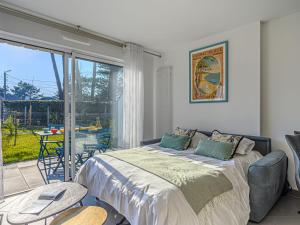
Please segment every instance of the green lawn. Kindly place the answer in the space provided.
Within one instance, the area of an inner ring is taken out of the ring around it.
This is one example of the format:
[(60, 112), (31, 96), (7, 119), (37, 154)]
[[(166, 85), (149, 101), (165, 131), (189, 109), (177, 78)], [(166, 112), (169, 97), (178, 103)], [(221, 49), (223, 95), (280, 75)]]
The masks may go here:
[[(21, 130), (23, 129), (18, 130), (18, 133), (16, 141), (16, 145), (14, 145), (14, 136), (10, 136), (7, 129), (2, 129), (2, 143), (3, 159), (4, 163), (9, 163), (22, 161), (26, 160), (37, 159), (38, 157), (40, 146), (39, 142), (40, 138), (40, 137), (33, 134), (32, 131), (28, 130)], [(55, 136), (49, 137), (49, 140), (63, 140), (63, 135), (59, 135)], [(51, 153), (53, 153), (56, 146), (58, 145), (54, 144), (48, 144), (47, 146)]]

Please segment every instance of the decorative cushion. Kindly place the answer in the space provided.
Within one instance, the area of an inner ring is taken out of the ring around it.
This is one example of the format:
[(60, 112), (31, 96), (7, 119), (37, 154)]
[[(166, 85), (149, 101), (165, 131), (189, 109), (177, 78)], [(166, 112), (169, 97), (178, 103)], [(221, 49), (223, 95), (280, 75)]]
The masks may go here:
[(195, 152), (196, 155), (201, 155), (216, 158), (222, 160), (230, 160), (234, 152), (233, 143), (229, 142), (220, 142), (209, 139), (207, 139), (200, 142)]
[(208, 136), (200, 132), (196, 132), (192, 138), (190, 145), (190, 147), (196, 149), (199, 143), (204, 140), (208, 139)]
[[(191, 138), (195, 135), (196, 131), (197, 130), (188, 129), (177, 127), (174, 132), (175, 135), (189, 136)], [(190, 139), (190, 142), (186, 143), (186, 145), (184, 149), (187, 149), (188, 148), (190, 144), (192, 139)]]
[(183, 135), (188, 136), (192, 138), (196, 132), (196, 130), (190, 129), (188, 129), (177, 127), (174, 132), (174, 134), (179, 135)]
[(216, 130), (212, 132), (212, 135), (210, 139), (219, 142), (232, 143), (233, 152), (232, 154), (234, 155), (238, 146), (240, 142), (243, 138), (243, 136), (235, 135), (223, 134), (220, 132)]
[(162, 138), (159, 146), (162, 147), (166, 148), (170, 148), (178, 150), (185, 150), (188, 146), (191, 140), (192, 139), (188, 136), (184, 135), (168, 134), (165, 134)]
[(243, 155), (245, 155), (252, 151), (253, 147), (254, 149), (255, 144), (256, 143), (252, 140), (244, 137), (240, 142), (236, 150), (236, 153)]

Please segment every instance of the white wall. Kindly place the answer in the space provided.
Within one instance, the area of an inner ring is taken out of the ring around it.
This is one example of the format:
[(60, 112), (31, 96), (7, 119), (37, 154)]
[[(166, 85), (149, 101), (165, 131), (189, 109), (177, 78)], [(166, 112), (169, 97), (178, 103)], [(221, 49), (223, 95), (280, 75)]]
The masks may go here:
[(290, 183), (296, 188), (294, 180), (294, 166), (292, 154), (285, 141), (284, 134), (292, 134), (294, 130), (300, 130), (300, 103), (299, 99), (300, 95), (300, 24), (300, 13), (272, 20), (262, 25), (262, 111), (262, 134), (272, 138), (273, 149), (281, 149), (285, 150), (289, 158), (289, 169), (288, 174)]
[(150, 54), (145, 54), (144, 57), (144, 140), (148, 140), (153, 138), (153, 127), (154, 123), (153, 118), (153, 105), (154, 101), (153, 96), (153, 86), (155, 69), (154, 60), (153, 56), (149, 55)]
[(155, 121), (154, 134), (156, 138), (162, 137), (166, 132), (172, 132), (173, 128), (173, 112), (172, 108), (173, 96), (172, 67), (170, 66), (162, 66), (157, 69), (157, 73), (155, 75), (155, 90), (154, 88), (155, 96), (155, 111), (154, 109)]
[(155, 85), (158, 67), (159, 69), (163, 64), (164, 57), (161, 57), (161, 58), (147, 54), (144, 54), (144, 136), (143, 134), (144, 140), (149, 140), (155, 138), (156, 120), (156, 98), (155, 100), (156, 94), (155, 96), (156, 89)]
[[(191, 43), (187, 43), (179, 46), (173, 46), (165, 51), (166, 57), (166, 64), (173, 66), (173, 127), (180, 126), (184, 127), (197, 128), (210, 131), (214, 129), (218, 129), (225, 132), (232, 132), (256, 135), (260, 135), (260, 23), (257, 22), (222, 33), (210, 36)], [(229, 103), (209, 103), (189, 104), (189, 50), (195, 49), (226, 40), (229, 42)]]
[[(300, 130), (300, 103), (299, 99), (300, 93), (300, 72), (299, 68), (300, 62), (300, 12), (288, 16), (266, 22), (261, 25), (257, 22), (222, 33), (213, 35), (200, 40), (165, 49), (166, 54), (165, 61), (167, 65), (172, 65), (174, 73), (173, 118), (173, 127), (178, 126), (196, 128), (207, 130), (217, 129), (224, 131), (272, 137), (272, 150), (281, 149), (287, 153), (289, 160), (288, 179), (293, 188), (296, 189), (293, 156), (285, 141), (284, 134), (292, 134), (294, 130)], [(218, 42), (229, 40), (229, 103), (222, 103), (190, 104), (188, 99), (189, 91), (189, 68), (188, 55), (190, 50)]]

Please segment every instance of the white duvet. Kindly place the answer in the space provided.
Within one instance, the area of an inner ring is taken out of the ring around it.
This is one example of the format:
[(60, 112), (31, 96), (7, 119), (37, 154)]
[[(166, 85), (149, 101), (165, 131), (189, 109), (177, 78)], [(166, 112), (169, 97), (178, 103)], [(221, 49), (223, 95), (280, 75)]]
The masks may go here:
[(232, 182), (233, 189), (216, 197), (203, 208), (197, 216), (186, 200), (180, 189), (168, 182), (148, 172), (112, 157), (105, 155), (97, 156), (88, 160), (79, 170), (76, 177), (76, 181), (86, 186), (90, 195), (97, 197), (111, 205), (118, 211), (127, 218), (131, 225), (246, 225), (248, 221), (250, 209), (249, 204), (249, 187), (247, 183), (247, 173), (249, 165), (262, 157), (258, 152), (252, 151), (247, 155), (234, 157), (231, 161), (222, 161), (207, 157), (200, 156), (193, 154), (193, 150), (182, 151), (160, 148), (156, 145), (142, 147), (150, 151), (161, 151), (167, 154), (175, 155), (185, 160), (192, 159), (192, 163), (206, 163), (217, 169), (222, 171), (227, 178)]

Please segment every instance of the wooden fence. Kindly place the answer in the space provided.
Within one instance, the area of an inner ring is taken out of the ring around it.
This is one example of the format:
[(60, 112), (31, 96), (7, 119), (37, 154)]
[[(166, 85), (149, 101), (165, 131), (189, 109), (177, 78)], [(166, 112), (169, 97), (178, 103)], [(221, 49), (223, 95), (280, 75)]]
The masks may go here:
[[(64, 101), (58, 100), (19, 100), (15, 101), (3, 101), (3, 109), (2, 122), (6, 120), (10, 115), (14, 117), (14, 120), (18, 121), (19, 126), (24, 127), (33, 127), (31, 126), (45, 127), (51, 124), (64, 124)], [(84, 102), (76, 103), (76, 124), (80, 124), (81, 126), (85, 126), (93, 124), (96, 122), (96, 118), (100, 119), (102, 126), (108, 127), (110, 123), (112, 118), (112, 106), (113, 102), (97, 102), (88, 101)]]

